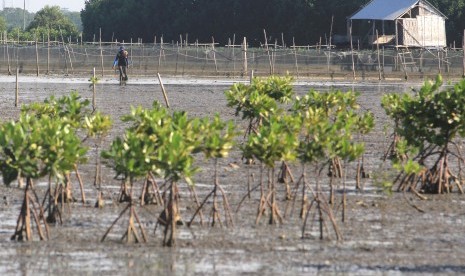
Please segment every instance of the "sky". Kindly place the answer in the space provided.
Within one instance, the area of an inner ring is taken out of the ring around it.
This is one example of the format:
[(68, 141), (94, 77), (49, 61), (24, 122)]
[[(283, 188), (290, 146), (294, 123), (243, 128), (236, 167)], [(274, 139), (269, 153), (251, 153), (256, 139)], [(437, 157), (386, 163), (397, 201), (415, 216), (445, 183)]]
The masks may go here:
[[(36, 12), (43, 8), (43, 7), (47, 5), (52, 6), (59, 6), (62, 8), (66, 8), (70, 11), (80, 11), (84, 8), (85, 4), (85, 0), (25, 0), (26, 10), (30, 12)], [(0, 0), (2, 5), (4, 2), (5, 7), (15, 7), (24, 8), (24, 0)]]

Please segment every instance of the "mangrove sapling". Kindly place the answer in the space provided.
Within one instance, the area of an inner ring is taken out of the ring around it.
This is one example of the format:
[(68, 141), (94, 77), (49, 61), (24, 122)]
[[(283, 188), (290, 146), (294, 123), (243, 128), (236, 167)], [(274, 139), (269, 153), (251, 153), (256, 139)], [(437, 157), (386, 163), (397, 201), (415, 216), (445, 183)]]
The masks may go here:
[[(354, 142), (353, 134), (364, 134), (370, 131), (374, 125), (372, 113), (355, 114), (354, 109), (358, 108), (356, 101), (357, 94), (353, 92), (343, 93), (339, 91), (332, 91), (320, 94), (312, 90), (302, 98), (297, 98), (293, 106), (293, 116), (300, 116), (302, 121), (300, 133), (301, 138), (297, 151), (297, 155), (302, 164), (302, 174), (295, 186), (293, 193), (293, 207), (297, 198), (298, 189), (301, 189), (301, 206), (300, 217), (308, 220), (308, 212), (315, 204), (320, 223), (320, 234), (322, 238), (324, 221), (323, 214), (327, 214), (339, 240), (340, 236), (335, 220), (332, 209), (334, 202), (334, 177), (343, 177), (343, 194), (342, 198), (343, 212), (342, 218), (345, 217), (346, 192), (343, 164), (360, 157), (364, 150), (363, 144)], [(322, 170), (328, 163), (330, 168), (330, 193), (329, 203), (322, 201), (325, 197), (317, 181), (316, 191), (312, 191), (311, 186), (307, 185), (305, 168), (307, 164), (315, 164), (317, 180), (319, 180)], [(309, 202), (306, 190), (310, 190), (313, 197)], [(304, 222), (303, 232), (307, 223)]]
[[(382, 103), (388, 103), (383, 106), (390, 117), (399, 121), (394, 131), (402, 138), (395, 148), (403, 155), (407, 156), (408, 160), (394, 159), (395, 167), (401, 171), (395, 181), (399, 191), (411, 191), (417, 194), (421, 192), (430, 193), (449, 193), (455, 185), (461, 193), (463, 183), (459, 181), (462, 177), (462, 164), (464, 160), (456, 144), (456, 138), (465, 136), (465, 79), (451, 87), (440, 90), (442, 83), (442, 77), (438, 76), (435, 82), (426, 82), (418, 92), (410, 96), (403, 96), (397, 101), (390, 101), (386, 100)], [(450, 159), (456, 159), (458, 171), (457, 173), (450, 164)], [(396, 104), (403, 107), (399, 109)]]
[[(292, 116), (270, 116), (265, 124), (258, 129), (257, 133), (251, 134), (242, 149), (244, 157), (257, 159), (262, 164), (260, 182), (261, 196), (257, 214), (256, 223), (258, 223), (265, 210), (269, 208), (270, 212), (269, 224), (283, 223), (283, 220), (277, 204), (275, 182), (275, 163), (278, 161), (287, 161), (294, 160), (296, 156), (296, 148), (298, 145), (298, 133), (300, 129), (300, 118)], [(268, 178), (267, 193), (264, 192), (263, 169), (264, 164), (268, 170)]]
[[(235, 84), (228, 90), (225, 93), (229, 107), (234, 107), (236, 116), (241, 115), (242, 119), (246, 120), (249, 122), (246, 130), (244, 134), (245, 139), (253, 133), (257, 133), (261, 125), (266, 122), (270, 116), (284, 114), (284, 109), (279, 105), (289, 103), (294, 95), (292, 83), (292, 77), (286, 76), (286, 77), (272, 76), (265, 79), (253, 78), (250, 85), (242, 84), (239, 83)], [(288, 165), (283, 161), (278, 174), (278, 182), (284, 183), (287, 191), (286, 198), (290, 199), (290, 189), (288, 179), (289, 175), (293, 183), (292, 174)], [(248, 159), (246, 163), (251, 164), (254, 160)], [(250, 196), (250, 190), (248, 195)]]
[[(31, 103), (33, 104), (23, 106), (21, 112), (24, 113), (28, 113), (38, 118), (43, 117), (49, 117), (50, 119), (54, 119), (70, 126), (76, 134), (84, 127), (84, 119), (93, 112), (89, 109), (90, 100), (83, 100), (75, 90), (68, 95), (57, 99), (53, 95), (42, 103)], [(77, 177), (80, 186), (82, 203), (85, 204), (85, 197), (83, 183), (78, 170), (78, 164), (86, 161), (86, 159), (81, 156), (69, 171), (73, 170)], [(71, 189), (72, 186), (68, 185), (66, 196), (70, 199), (72, 198)], [(83, 142), (87, 139), (85, 138), (80, 142)], [(67, 184), (70, 184), (69, 180)]]
[(38, 200), (37, 194), (35, 194), (32, 179), (36, 179), (46, 175), (42, 169), (43, 148), (40, 144), (41, 138), (41, 132), (34, 129), (38, 126), (35, 118), (31, 117), (26, 114), (21, 114), (17, 122), (13, 121), (7, 122), (0, 125), (0, 168), (5, 186), (16, 180), (20, 172), (26, 179), (26, 183), (21, 210), (17, 222), (15, 232), (12, 237), (13, 240), (25, 240), (29, 241), (33, 239), (33, 233), (31, 220), (35, 221), (40, 240), (48, 239), (48, 227), (44, 217), (44, 211)]
[(405, 93), (401, 95), (396, 93), (392, 93), (384, 95), (381, 100), (381, 105), (385, 111), (388, 116), (392, 118), (393, 124), (393, 133), (390, 135), (392, 139), (388, 147), (385, 152), (383, 159), (385, 161), (388, 159), (403, 161), (407, 160), (406, 151), (404, 154), (400, 154), (398, 148), (403, 146), (398, 146), (398, 143), (402, 141), (400, 136), (396, 131), (399, 127), (402, 118), (406, 113), (405, 107), (403, 103), (412, 101), (412, 96)]
[[(55, 188), (54, 199), (48, 201), (54, 205), (49, 207), (49, 216), (55, 216), (54, 207), (57, 206), (58, 200), (62, 203), (74, 202), (71, 192), (70, 172), (75, 169), (76, 164), (84, 162), (87, 148), (82, 145), (82, 141), (76, 134), (72, 125), (55, 117), (42, 116), (38, 120), (39, 126), (35, 127), (41, 134), (41, 139), (40, 144), (43, 148), (43, 158), (42, 160), (43, 170), (50, 178), (56, 182)], [(50, 198), (52, 195), (51, 186), (50, 190), (47, 194)]]
[[(368, 112), (365, 112), (359, 115), (354, 112), (361, 108), (357, 102), (357, 99), (360, 93), (353, 91), (343, 92), (339, 90), (332, 90), (328, 92), (321, 93), (311, 89), (303, 98), (297, 97), (293, 105), (292, 110), (294, 114), (304, 114), (304, 116), (313, 116), (313, 114), (308, 112), (309, 109), (320, 110), (320, 117), (332, 122), (334, 126), (338, 128), (337, 132), (344, 133), (349, 131), (350, 135), (361, 134), (366, 134), (374, 127), (374, 118), (372, 114)], [(329, 163), (328, 172), (328, 176), (332, 176), (340, 178), (343, 178), (342, 164), (341, 159), (337, 156), (333, 156)], [(344, 124), (344, 120), (350, 117), (354, 117), (354, 119), (358, 121), (351, 125)]]
[(226, 226), (234, 224), (230, 208), (226, 194), (222, 187), (220, 185), (218, 178), (218, 159), (221, 158), (227, 157), (234, 144), (234, 140), (236, 133), (235, 128), (232, 122), (226, 123), (221, 120), (218, 114), (211, 120), (206, 118), (201, 121), (201, 132), (203, 136), (202, 140), (203, 140), (201, 147), (204, 154), (207, 159), (214, 158), (215, 165), (214, 178), (214, 185), (212, 191), (207, 195), (194, 214), (188, 225), (190, 226), (195, 217), (203, 207), (209, 198), (213, 197), (213, 203), (211, 213), (211, 226), (214, 227), (217, 221), (222, 227), (223, 225), (220, 212), (220, 207), (218, 207), (218, 193), (221, 193), (223, 204), (224, 219)]
[[(131, 125), (128, 130), (143, 136), (149, 137), (155, 150), (160, 146), (160, 141), (159, 137), (163, 135), (167, 135), (167, 129), (171, 126), (172, 118), (167, 109), (161, 106), (161, 104), (155, 101), (153, 104), (151, 109), (145, 109), (141, 107), (136, 107), (138, 108), (131, 107), (131, 114), (122, 117), (123, 122), (129, 122)], [(159, 176), (161, 172), (153, 162), (147, 172), (143, 191), (141, 200), (141, 204), (152, 203), (159, 203), (163, 205), (164, 200), (160, 193), (160, 190), (155, 180), (155, 176)], [(120, 197), (126, 198), (125, 194), (126, 186), (123, 181)], [(158, 199), (155, 202), (154, 199)]]
[[(233, 85), (230, 89), (225, 92), (228, 107), (234, 107), (236, 116), (241, 115), (242, 119), (249, 122), (244, 135), (245, 140), (250, 135), (257, 132), (261, 125), (267, 121), (270, 116), (276, 115), (284, 113), (284, 109), (277, 104), (285, 104), (291, 101), (294, 94), (292, 83), (293, 78), (289, 76), (283, 77), (275, 76), (271, 76), (265, 79), (253, 78), (250, 85), (239, 83)], [(279, 173), (281, 181), (291, 170)], [(280, 169), (290, 169), (285, 164)], [(250, 159), (246, 163), (251, 163), (254, 161)]]
[[(102, 189), (101, 185), (102, 181), (101, 172), (101, 160), (100, 149), (104, 139), (110, 130), (112, 126), (112, 122), (110, 116), (103, 115), (99, 111), (90, 116), (86, 116), (84, 120), (83, 128), (87, 131), (87, 137), (96, 138), (95, 148), (96, 152), (95, 156), (95, 168), (94, 187), (96, 187), (98, 193), (97, 198), (96, 207), (103, 207)], [(80, 179), (77, 169), (77, 164), (75, 170), (79, 180)]]
[[(358, 93), (353, 91), (343, 92), (339, 90), (334, 90), (324, 93), (320, 93), (314, 90), (310, 90), (303, 98), (297, 97), (293, 105), (292, 109), (294, 116), (302, 116), (304, 121), (303, 138), (305, 143), (321, 144), (309, 149), (312, 153), (316, 153), (315, 150), (319, 150), (319, 157), (326, 156), (328, 159), (328, 175), (330, 178), (330, 203), (334, 204), (334, 178), (344, 178), (343, 163), (345, 156), (345, 151), (349, 149), (353, 146), (358, 147), (354, 140), (354, 135), (364, 135), (371, 131), (374, 125), (374, 116), (369, 112), (355, 113), (360, 107), (357, 102)], [(363, 168), (363, 159), (359, 161), (358, 172)]]
[[(176, 238), (176, 224), (182, 221), (179, 212), (179, 194), (178, 181), (185, 179), (189, 186), (193, 186), (192, 177), (197, 170), (193, 165), (193, 154), (201, 151), (201, 135), (199, 135), (199, 120), (188, 119), (186, 112), (175, 112), (171, 115), (158, 102), (154, 102), (151, 109), (131, 108), (131, 114), (123, 117), (123, 121), (133, 123), (126, 131), (124, 140), (120, 138), (115, 139), (109, 151), (103, 151), (102, 156), (110, 161), (112, 167), (117, 172), (117, 176), (122, 176), (131, 187), (131, 179), (137, 177), (148, 177), (152, 179), (155, 174), (164, 178), (164, 182), (162, 194), (168, 198), (163, 198), (164, 208), (157, 221), (165, 226), (164, 233), (163, 246), (174, 246)], [(103, 240), (117, 221), (123, 214), (122, 213), (113, 224), (101, 240)], [(130, 195), (130, 205), (135, 199)], [(140, 200), (146, 200), (144, 195)]]
[[(102, 151), (102, 157), (105, 158), (116, 173), (117, 177), (120, 176), (123, 178), (124, 186), (128, 204), (108, 229), (101, 239), (103, 242), (113, 227), (122, 217), (127, 211), (129, 212), (128, 225), (126, 232), (123, 234), (122, 239), (126, 239), (127, 243), (134, 242), (147, 242), (147, 236), (137, 213), (135, 201), (133, 194), (134, 190), (134, 183), (137, 178), (145, 177), (148, 171), (151, 169), (154, 152), (153, 142), (147, 137), (130, 131), (126, 131), (123, 139), (117, 137), (112, 143), (109, 150)], [(140, 237), (134, 222), (134, 218), (139, 226)]]
[(189, 135), (198, 135), (190, 132), (191, 127), (189, 122), (184, 120), (186, 114), (177, 114), (182, 117), (173, 120), (174, 124), (169, 130), (168, 135), (160, 137), (161, 141), (160, 146), (157, 151), (156, 162), (157, 166), (163, 173), (163, 177), (169, 184), (164, 192), (170, 195), (165, 203), (164, 210), (160, 216), (165, 227), (164, 232), (163, 246), (175, 246), (176, 242), (176, 225), (180, 222), (179, 205), (179, 190), (177, 185), (178, 181), (184, 178), (188, 185), (193, 185), (192, 176), (198, 171), (193, 165), (194, 159), (192, 155), (194, 151), (198, 148), (195, 137)]
[(225, 92), (228, 107), (234, 107), (236, 116), (241, 115), (242, 119), (250, 121), (244, 135), (245, 139), (249, 135), (257, 131), (261, 124), (271, 115), (276, 114), (283, 113), (283, 109), (278, 107), (277, 103), (288, 103), (292, 98), (294, 94), (292, 84), (291, 86), (292, 78), (290, 77), (284, 77), (272, 76), (265, 79), (253, 78), (250, 85), (239, 83), (234, 84), (230, 89)]

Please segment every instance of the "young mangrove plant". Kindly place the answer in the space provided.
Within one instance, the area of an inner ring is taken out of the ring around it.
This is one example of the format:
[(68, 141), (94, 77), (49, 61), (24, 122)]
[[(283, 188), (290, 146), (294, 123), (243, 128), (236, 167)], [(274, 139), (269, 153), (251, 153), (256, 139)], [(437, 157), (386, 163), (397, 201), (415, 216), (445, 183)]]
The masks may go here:
[[(48, 199), (48, 204), (46, 208), (49, 212), (47, 222), (55, 222), (57, 217), (61, 218), (57, 206), (59, 197), (64, 198), (65, 190), (61, 188), (69, 181), (67, 177), (76, 164), (84, 159), (87, 149), (81, 145), (81, 141), (70, 124), (56, 118), (43, 115), (39, 117), (32, 117), (28, 114), (22, 113), (17, 123), (13, 121), (3, 124), (0, 136), (1, 151), (0, 156), (0, 163), (5, 184), (9, 184), (20, 175), (26, 178), (25, 194), (21, 211), (13, 239), (20, 240), (32, 240), (31, 225), (31, 214), (33, 215), (41, 239), (45, 239), (41, 224), (44, 226), (48, 236), (48, 229), (45, 220), (45, 214), (43, 206)], [(41, 205), (33, 186), (33, 180), (47, 175), (49, 179), (49, 187)], [(51, 185), (52, 179), (57, 183), (53, 195)], [(34, 193), (34, 198), (30, 193)]]
[[(59, 217), (61, 223), (61, 217), (59, 209), (59, 202), (61, 207), (65, 202), (69, 202), (72, 198), (70, 186), (70, 172), (76, 169), (77, 164), (85, 162), (86, 160), (87, 147), (83, 146), (81, 140), (77, 135), (72, 125), (55, 117), (51, 118), (44, 115), (38, 119), (38, 125), (35, 130), (42, 134), (39, 145), (43, 148), (42, 164), (44, 172), (49, 176), (49, 187), (46, 194), (48, 198), (48, 214), (47, 221), (51, 223), (55, 223)], [(52, 190), (51, 180), (56, 183), (54, 193)], [(46, 197), (43, 201), (46, 202)]]
[[(360, 107), (357, 101), (359, 93), (354, 91), (343, 92), (339, 90), (332, 90), (328, 92), (319, 92), (311, 89), (303, 98), (297, 97), (292, 108), (294, 114), (301, 114), (305, 115), (309, 108), (314, 109), (320, 109), (322, 114), (328, 122), (332, 122), (335, 127), (339, 126), (339, 132), (345, 134), (347, 130), (351, 130), (349, 135), (365, 134), (373, 128), (374, 124), (374, 118), (372, 114), (366, 112), (359, 115), (355, 114)], [(341, 160), (337, 155), (329, 163), (328, 175), (340, 178), (343, 178), (343, 172)], [(355, 121), (353, 125), (344, 125), (344, 118), (351, 118), (352, 116)], [(360, 173), (363, 173), (363, 164), (359, 164), (362, 169)], [(338, 124), (337, 120), (341, 120), (341, 123)]]
[[(443, 83), (442, 77), (438, 76), (435, 82), (426, 81), (420, 90), (408, 95), (403, 95), (393, 100), (388, 100), (394, 96), (386, 95), (382, 102), (387, 114), (396, 122), (394, 132), (400, 137), (400, 141), (396, 144), (397, 156), (406, 158), (395, 158), (393, 162), (400, 172), (395, 181), (398, 191), (411, 191), (423, 198), (419, 193), (450, 193), (455, 186), (463, 194), (463, 158), (456, 140), (465, 136), (465, 79), (452, 86), (441, 89)], [(455, 160), (456, 165), (451, 167), (451, 160)]]
[(217, 113), (213, 118), (214, 119), (205, 118), (200, 121), (200, 127), (199, 132), (202, 136), (202, 142), (201, 149), (207, 159), (214, 159), (215, 164), (214, 181), (214, 185), (212, 190), (205, 198), (194, 214), (188, 225), (191, 225), (194, 219), (204, 206), (209, 198), (213, 198), (213, 201), (211, 213), (211, 226), (213, 227), (217, 222), (223, 227), (223, 223), (221, 217), (221, 209), (218, 205), (218, 194), (221, 194), (223, 205), (224, 219), (224, 223), (226, 226), (233, 225), (233, 220), (227, 196), (220, 184), (218, 178), (218, 159), (227, 157), (234, 144), (234, 139), (236, 135), (235, 126), (232, 122), (223, 122)]
[[(48, 116), (46, 117), (54, 118), (61, 121), (65, 124), (67, 124), (78, 132), (82, 129), (85, 123), (85, 117), (92, 117), (92, 112), (89, 108), (90, 100), (83, 100), (76, 91), (70, 92), (70, 94), (57, 99), (53, 95), (42, 103), (31, 103), (33, 104), (23, 106), (21, 112), (28, 113), (37, 117)], [(79, 162), (74, 165), (74, 170), (80, 186), (82, 203), (85, 204), (85, 197), (83, 185), (78, 169)], [(66, 186), (66, 190), (64, 202), (73, 201), (70, 177), (68, 172)], [(83, 162), (86, 160), (82, 158), (78, 161)], [(86, 141), (85, 137), (81, 140)]]
[[(277, 161), (290, 161), (296, 159), (296, 148), (298, 145), (298, 132), (300, 129), (300, 117), (287, 116), (270, 116), (266, 122), (260, 126), (256, 133), (251, 133), (245, 144), (242, 148), (244, 157), (256, 159), (260, 161), (260, 200), (256, 220), (257, 225), (260, 219), (268, 208), (270, 212), (269, 224), (283, 223), (283, 219), (277, 203), (275, 182), (275, 166)], [(263, 173), (264, 175), (263, 164), (268, 168), (268, 184), (265, 188)]]
[[(154, 102), (152, 108), (146, 109), (141, 107), (131, 108), (131, 113), (122, 117), (122, 121), (125, 122), (130, 123), (128, 130), (142, 136), (147, 136), (151, 141), (155, 150), (159, 148), (160, 144), (159, 136), (166, 134), (167, 130), (171, 124), (172, 119), (167, 109), (161, 106), (158, 102)], [(155, 177), (159, 177), (162, 173), (153, 161), (152, 164), (148, 169), (144, 182), (144, 186), (142, 190), (141, 201), (141, 205), (148, 204), (155, 204), (164, 205), (164, 200), (160, 193), (160, 189), (155, 180)], [(119, 201), (124, 201), (127, 196), (127, 189), (123, 181)]]
[[(328, 217), (332, 224), (338, 239), (342, 238), (335, 221), (331, 205), (335, 202), (333, 178), (336, 176), (343, 177), (342, 161), (348, 162), (353, 161), (360, 157), (364, 151), (363, 143), (356, 142), (355, 135), (368, 133), (373, 127), (374, 121), (372, 114), (368, 112), (360, 114), (354, 113), (358, 106), (356, 101), (357, 93), (351, 91), (344, 93), (340, 91), (333, 91), (322, 93), (312, 90), (302, 98), (297, 97), (292, 109), (293, 116), (301, 117), (302, 125), (297, 155), (302, 165), (302, 174), (296, 183), (292, 196), (294, 205), (299, 189), (301, 193), (301, 207), (300, 216), (305, 219), (303, 230), (303, 235), (310, 210), (315, 205), (320, 225), (320, 237), (323, 238), (324, 213)], [(320, 186), (320, 173), (329, 164), (330, 174), (330, 194), (329, 205)], [(306, 169), (308, 164), (313, 164), (315, 168), (316, 190), (308, 185)], [(344, 220), (345, 192), (345, 181), (344, 182), (342, 203)], [(308, 190), (310, 190), (311, 200), (308, 199)]]
[[(260, 126), (268, 121), (271, 116), (285, 113), (285, 109), (282, 105), (290, 102), (294, 95), (292, 83), (292, 77), (286, 76), (287, 77), (272, 76), (265, 79), (254, 78), (250, 85), (239, 83), (234, 84), (230, 89), (225, 92), (228, 107), (234, 107), (236, 116), (241, 115), (242, 119), (248, 121), (248, 125), (244, 134), (244, 138), (259, 131)], [(287, 194), (287, 198), (290, 198), (290, 188), (288, 180), (288, 176), (292, 179), (292, 174), (286, 163), (282, 161), (281, 169), (278, 174), (280, 183), (285, 183)], [(250, 159), (246, 163), (250, 163), (254, 160)]]
[[(113, 141), (109, 149), (102, 152), (102, 157), (106, 159), (108, 164), (115, 172), (117, 177), (121, 176), (124, 184), (122, 188), (126, 189), (127, 205), (108, 229), (100, 241), (104, 241), (107, 236), (116, 223), (121, 219), (126, 212), (129, 212), (128, 224), (127, 229), (121, 238), (129, 242), (147, 242), (147, 235), (138, 215), (136, 208), (135, 199), (133, 195), (135, 182), (138, 178), (145, 177), (152, 167), (152, 160), (155, 153), (155, 149), (154, 144), (149, 137), (126, 130), (124, 138), (118, 137)], [(137, 229), (134, 221), (135, 219), (139, 227), (139, 232)]]
[[(130, 115), (124, 117), (122, 120), (133, 123), (126, 131), (124, 138), (118, 138), (113, 141), (110, 150), (102, 152), (102, 156), (106, 159), (117, 174), (123, 178), (122, 195), (127, 196), (128, 206), (114, 222), (102, 238), (104, 240), (112, 228), (127, 209), (131, 209), (128, 230), (123, 237), (129, 237), (132, 232), (134, 236), (136, 232), (132, 224), (131, 217), (135, 217), (139, 224), (144, 240), (146, 240), (144, 232), (134, 208), (134, 200), (133, 191), (135, 179), (151, 175), (152, 181), (154, 175), (162, 177), (164, 181), (162, 195), (163, 210), (158, 218), (158, 223), (165, 227), (163, 245), (168, 246), (174, 246), (176, 239), (176, 225), (182, 221), (179, 210), (179, 193), (178, 182), (183, 178), (191, 188), (193, 184), (192, 177), (198, 169), (193, 166), (194, 161), (193, 154), (201, 151), (201, 135), (199, 135), (199, 119), (189, 119), (185, 112), (175, 112), (171, 115), (158, 102), (154, 102), (152, 109), (133, 108)], [(146, 192), (145, 186), (142, 190), (141, 202), (145, 200), (144, 192)], [(140, 240), (136, 235), (136, 241)]]
[(110, 117), (106, 115), (102, 115), (100, 112), (96, 112), (93, 116), (86, 116), (84, 122), (83, 127), (87, 132), (87, 137), (96, 139), (95, 146), (95, 170), (94, 185), (98, 192), (96, 204), (95, 203), (96, 207), (103, 207), (102, 187), (101, 186), (102, 181), (101, 170), (101, 160), (100, 149), (105, 138), (108, 133), (111, 129), (112, 125), (112, 121)]
[(245, 138), (252, 133), (257, 132), (260, 125), (272, 115), (282, 113), (284, 110), (278, 106), (278, 103), (287, 103), (291, 101), (294, 95), (291, 77), (285, 77), (271, 76), (266, 79), (254, 78), (250, 85), (239, 83), (234, 84), (230, 89), (225, 92), (228, 107), (234, 107), (236, 116), (241, 115), (242, 119), (249, 121), (248, 125), (244, 135)]
[(42, 168), (42, 159), (44, 150), (40, 144), (41, 137), (41, 133), (33, 130), (37, 124), (35, 118), (31, 117), (26, 114), (22, 114), (17, 122), (13, 121), (3, 123), (0, 127), (0, 167), (3, 178), (3, 182), (7, 185), (14, 181), (20, 175), (26, 178), (26, 184), (24, 192), (23, 200), (15, 231), (11, 239), (21, 241), (31, 241), (33, 238), (33, 233), (32, 222), (35, 222), (37, 230), (40, 240), (48, 239), (49, 235), (49, 229), (44, 215), (44, 211), (40, 203), (37, 195), (34, 189), (33, 180), (41, 177), (45, 174)]

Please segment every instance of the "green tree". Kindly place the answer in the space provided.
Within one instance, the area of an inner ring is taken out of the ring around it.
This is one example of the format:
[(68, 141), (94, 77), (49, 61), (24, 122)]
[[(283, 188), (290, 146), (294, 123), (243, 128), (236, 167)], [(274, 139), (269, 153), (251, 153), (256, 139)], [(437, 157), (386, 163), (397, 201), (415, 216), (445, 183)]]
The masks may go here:
[(77, 28), (69, 18), (65, 16), (58, 6), (46, 6), (36, 13), (32, 22), (28, 26), (26, 30), (34, 34), (39, 37), (43, 35), (47, 36), (47, 31), (50, 30), (50, 35), (54, 36), (59, 35), (67, 38), (72, 36), (73, 38), (78, 36), (78, 32)]
[[(136, 1), (114, 0), (88, 0), (84, 9), (81, 13), (84, 34), (88, 40), (102, 28), (103, 32), (103, 39), (110, 40), (112, 36), (121, 40), (139, 37), (146, 41), (152, 41), (154, 35), (164, 36), (165, 41), (178, 40), (180, 34), (189, 34), (189, 41), (197, 40), (208, 42), (214, 37), (216, 42), (224, 43), (235, 34), (237, 38), (248, 37), (248, 43), (256, 46), (264, 42), (263, 29), (266, 30), (268, 42), (280, 41), (283, 33), (286, 45), (291, 44), (294, 37), (296, 43), (315, 43), (321, 38), (329, 39), (330, 34), (346, 34), (346, 18), (370, 1), (368, 0), (354, 0), (350, 1), (338, 0), (225, 0), (221, 1), (207, 0), (142, 0)], [(449, 41), (455, 40), (459, 43), (465, 26), (464, 14), (465, 0), (430, 0), (433, 4), (449, 18), (446, 23)]]
[(7, 24), (6, 20), (4, 16), (0, 16), (0, 32), (2, 32), (2, 33), (6, 31), (7, 31)]
[(7, 23), (7, 29), (10, 30), (16, 27), (17, 28), (23, 29), (24, 21), (25, 19), (26, 26), (28, 26), (32, 20), (34, 16), (34, 13), (31, 13), (20, 8), (9, 8), (5, 7), (1, 12), (0, 10), (0, 16), (4, 17)]

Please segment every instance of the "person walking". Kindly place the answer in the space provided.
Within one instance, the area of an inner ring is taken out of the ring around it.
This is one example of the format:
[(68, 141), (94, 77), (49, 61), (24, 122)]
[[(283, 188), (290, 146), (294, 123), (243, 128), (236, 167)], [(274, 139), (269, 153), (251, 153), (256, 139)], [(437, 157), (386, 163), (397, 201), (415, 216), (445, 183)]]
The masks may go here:
[(120, 75), (120, 82), (129, 80), (128, 79), (127, 75), (128, 57), (128, 53), (123, 46), (121, 46), (115, 58), (113, 65), (113, 69), (116, 67), (114, 66), (118, 66), (119, 71)]

